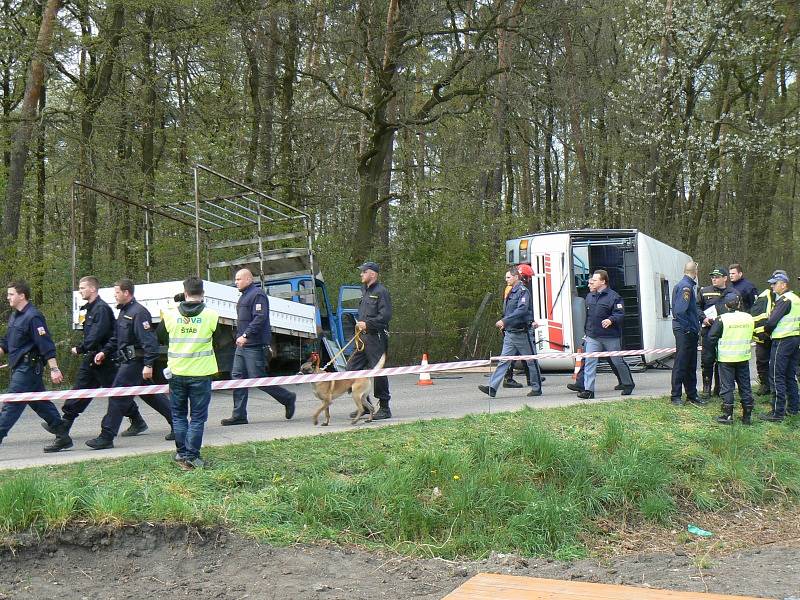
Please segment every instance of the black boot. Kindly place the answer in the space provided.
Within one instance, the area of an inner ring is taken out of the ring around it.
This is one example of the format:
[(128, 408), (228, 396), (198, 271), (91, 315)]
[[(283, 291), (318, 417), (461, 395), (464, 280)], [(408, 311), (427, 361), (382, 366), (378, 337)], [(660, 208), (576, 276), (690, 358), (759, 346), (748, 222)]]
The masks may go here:
[(751, 417), (753, 408), (752, 406), (748, 407), (743, 407), (742, 418), (742, 423), (745, 425), (751, 425), (752, 423)]
[(380, 420), (391, 419), (392, 415), (388, 402), (380, 401), (378, 411), (373, 415), (373, 420)]
[(706, 377), (708, 376), (703, 375), (702, 380), (702, 391), (700, 395), (701, 398), (706, 400), (710, 398), (711, 394), (711, 377)]
[(130, 417), (131, 424), (128, 429), (120, 433), (120, 437), (129, 437), (138, 435), (148, 430), (148, 426), (140, 414), (138, 417)]
[(716, 418), (716, 422), (720, 424), (727, 424), (729, 425), (733, 423), (733, 405), (724, 404), (722, 408), (724, 413)]
[(63, 419), (61, 424), (54, 429), (56, 437), (53, 443), (44, 447), (43, 450), (46, 453), (52, 453), (61, 451), (73, 447), (73, 442), (69, 434), (71, 428), (74, 422), (73, 420)]

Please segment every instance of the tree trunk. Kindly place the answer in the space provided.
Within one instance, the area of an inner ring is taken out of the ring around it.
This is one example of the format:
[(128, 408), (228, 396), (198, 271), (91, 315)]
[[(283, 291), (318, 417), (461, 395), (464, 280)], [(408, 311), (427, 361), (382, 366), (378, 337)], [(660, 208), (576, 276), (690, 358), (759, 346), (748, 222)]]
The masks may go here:
[(578, 78), (575, 72), (573, 43), (569, 24), (565, 24), (563, 28), (565, 47), (565, 57), (568, 81), (570, 126), (572, 134), (572, 141), (571, 145), (574, 149), (580, 177), (580, 200), (574, 204), (577, 209), (574, 216), (578, 223), (583, 223), (586, 218), (592, 215), (590, 200), (590, 179), (589, 170), (587, 166), (585, 146), (581, 124), (581, 119), (577, 91), (579, 87)]
[(42, 18), (33, 55), (31, 61), (20, 116), (20, 123), (14, 135), (11, 156), (3, 219), (4, 246), (9, 249), (16, 242), (19, 231), (20, 212), (23, 194), (26, 166), (30, 142), (37, 114), (37, 109), (45, 78), (45, 61), (51, 50), (53, 31), (61, 0), (48, 0)]

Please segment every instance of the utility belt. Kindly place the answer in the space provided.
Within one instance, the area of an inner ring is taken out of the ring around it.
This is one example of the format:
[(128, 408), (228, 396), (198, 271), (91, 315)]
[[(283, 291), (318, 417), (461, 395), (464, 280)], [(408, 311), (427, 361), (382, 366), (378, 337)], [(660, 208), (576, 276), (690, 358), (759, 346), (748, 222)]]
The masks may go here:
[(124, 364), (144, 357), (144, 351), (135, 347), (134, 345), (126, 345), (121, 348), (113, 355), (112, 360), (117, 364)]
[(38, 367), (41, 371), (41, 367), (45, 362), (43, 358), (37, 353), (33, 351), (29, 351), (23, 355), (17, 363), (15, 369), (22, 365), (27, 365), (36, 369)]

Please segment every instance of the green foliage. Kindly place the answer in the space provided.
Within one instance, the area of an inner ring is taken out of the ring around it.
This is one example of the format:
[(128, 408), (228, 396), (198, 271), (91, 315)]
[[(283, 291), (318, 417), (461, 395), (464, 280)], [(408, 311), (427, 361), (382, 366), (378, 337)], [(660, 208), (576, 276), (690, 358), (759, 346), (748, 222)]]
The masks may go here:
[(678, 411), (651, 400), (468, 417), (459, 420), (424, 422), (381, 429), (206, 449), (211, 468), (186, 473), (178, 471), (167, 454), (8, 473), (0, 485), (0, 534), (31, 529), (61, 528), (75, 521), (114, 525), (139, 521), (228, 526), (243, 533), (278, 544), (326, 539), (442, 556), (483, 556), (492, 551), (571, 558), (583, 555), (596, 520), (647, 521), (672, 528), (680, 518), (701, 518), (704, 512), (800, 500), (800, 432), (791, 426), (715, 427), (708, 411)]

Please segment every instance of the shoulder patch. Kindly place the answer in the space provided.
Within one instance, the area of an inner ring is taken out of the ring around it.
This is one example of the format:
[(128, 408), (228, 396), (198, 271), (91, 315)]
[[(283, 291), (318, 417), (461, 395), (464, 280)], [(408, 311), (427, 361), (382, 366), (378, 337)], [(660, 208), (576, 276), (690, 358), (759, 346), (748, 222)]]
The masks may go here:
[(256, 303), (255, 306), (255, 310), (257, 311), (261, 311), (262, 309), (262, 304), (260, 303)]
[(41, 326), (37, 328), (37, 331), (38, 335), (43, 336), (45, 336), (47, 333), (45, 327)]
[(683, 292), (682, 293), (684, 302), (685, 301), (689, 301), (691, 294), (691, 289), (687, 287), (683, 288)]
[(149, 321), (144, 321), (143, 320), (142, 325), (145, 330), (150, 330), (151, 326)]
[(617, 309), (623, 309), (623, 304), (621, 303), (617, 303), (616, 306)]

